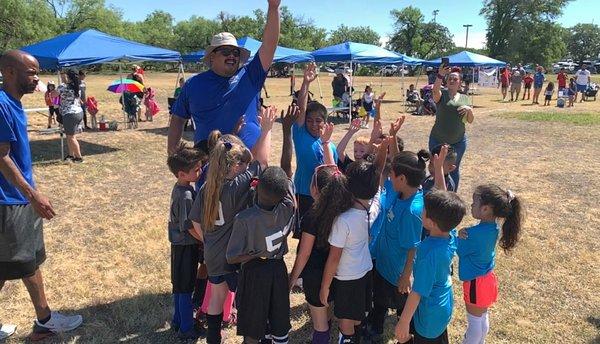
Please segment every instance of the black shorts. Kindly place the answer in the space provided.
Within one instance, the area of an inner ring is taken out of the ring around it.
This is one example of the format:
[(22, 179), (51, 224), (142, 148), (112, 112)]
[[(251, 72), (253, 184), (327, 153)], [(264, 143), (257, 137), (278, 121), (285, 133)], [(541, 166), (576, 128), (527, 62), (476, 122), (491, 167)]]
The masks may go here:
[(399, 294), (397, 286), (390, 283), (374, 268), (373, 277), (373, 303), (375, 307), (388, 309), (391, 308), (397, 310), (401, 314), (409, 294)]
[[(301, 275), (302, 279), (302, 288), (304, 292), (306, 301), (310, 305), (314, 307), (325, 307), (320, 301), (320, 291), (323, 273), (323, 270), (317, 269), (305, 268)], [(328, 301), (333, 301), (333, 293), (330, 293)]]
[(229, 291), (234, 292), (236, 291), (238, 284), (238, 273), (236, 272), (232, 272), (224, 275), (214, 276), (208, 276), (208, 281), (212, 284), (220, 284), (224, 282), (227, 283), (227, 284)]
[(314, 199), (310, 196), (306, 195), (296, 194), (296, 198), (298, 206), (298, 212), (296, 218), (296, 223), (294, 229), (293, 238), (297, 239), (301, 238), (302, 231), (300, 227), (301, 225), (301, 221), (303, 217), (308, 211), (314, 202)]
[(449, 344), (448, 334), (446, 329), (439, 337), (433, 338), (427, 338), (422, 336), (417, 333), (412, 322), (411, 321), (410, 328), (410, 333), (413, 334), (413, 338), (407, 342), (404, 343), (409, 344)]
[(25, 205), (0, 205), (0, 280), (13, 280), (33, 276), (41, 264), (46, 260), (46, 256), (43, 235), (43, 220), (38, 215), (30, 204)]
[(239, 284), (236, 294), (237, 320), (237, 334), (261, 340), (267, 334), (267, 322), (272, 336), (282, 337), (287, 335), (291, 328), (290, 317), (290, 303), (287, 268), (283, 259), (255, 259), (242, 265)]
[(370, 271), (359, 279), (345, 281), (334, 279), (332, 286), (334, 305), (334, 315), (339, 319), (347, 319), (361, 321), (365, 318), (367, 312), (370, 310), (372, 302), (372, 272)]
[(549, 101), (553, 98), (552, 97), (551, 95), (545, 95), (545, 100)]
[(171, 272), (172, 292), (173, 294), (182, 293), (192, 293), (194, 289), (198, 266), (199, 254), (198, 245), (194, 244), (195, 245), (171, 245)]

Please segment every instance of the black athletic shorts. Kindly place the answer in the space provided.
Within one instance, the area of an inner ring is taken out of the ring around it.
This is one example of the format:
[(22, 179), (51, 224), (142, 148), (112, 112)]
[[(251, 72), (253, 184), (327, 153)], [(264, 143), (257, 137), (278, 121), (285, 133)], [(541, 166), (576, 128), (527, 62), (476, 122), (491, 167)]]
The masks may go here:
[(38, 215), (30, 204), (25, 205), (0, 205), (0, 280), (13, 280), (33, 276), (41, 264), (46, 260), (46, 256), (43, 235), (43, 220)]
[(420, 335), (415, 330), (413, 322), (411, 322), (410, 327), (410, 333), (413, 334), (413, 338), (407, 342), (404, 343), (409, 344), (449, 344), (448, 334), (446, 329), (439, 337), (433, 338), (427, 338)]
[(287, 268), (283, 259), (255, 259), (242, 265), (236, 297), (237, 315), (237, 334), (261, 340), (267, 333), (267, 323), (269, 324), (270, 334), (277, 337), (285, 337), (291, 329), (290, 316), (290, 303)]
[(199, 254), (198, 244), (194, 244), (192, 245), (171, 245), (171, 272), (172, 292), (173, 294), (182, 293), (192, 293), (194, 290), (197, 273)]
[(372, 302), (372, 272), (370, 271), (359, 279), (345, 281), (334, 279), (331, 290), (333, 292), (334, 308), (334, 315), (339, 319), (347, 319), (361, 321), (366, 317), (366, 313), (370, 310)]
[(391, 308), (399, 311), (400, 315), (404, 308), (408, 295), (407, 293), (402, 294), (398, 292), (398, 287), (390, 283), (374, 268), (373, 277), (373, 303), (375, 307), (388, 309)]
[[(322, 280), (323, 270), (317, 269), (305, 268), (301, 275), (302, 279), (302, 288), (305, 294), (305, 298), (308, 304), (315, 307), (325, 307), (320, 301), (320, 291)], [(334, 293), (330, 292), (328, 301), (333, 301), (333, 294)]]
[(298, 206), (298, 212), (296, 217), (297, 219), (294, 227), (293, 238), (300, 239), (302, 234), (301, 223), (303, 217), (308, 211), (314, 203), (314, 199), (310, 196), (306, 195), (296, 194), (296, 198)]

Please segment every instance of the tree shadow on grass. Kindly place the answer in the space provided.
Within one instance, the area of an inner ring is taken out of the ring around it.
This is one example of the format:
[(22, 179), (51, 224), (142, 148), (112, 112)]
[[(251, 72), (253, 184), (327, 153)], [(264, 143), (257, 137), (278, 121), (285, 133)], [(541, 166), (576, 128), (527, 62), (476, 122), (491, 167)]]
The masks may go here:
[[(168, 127), (164, 127), (160, 128), (149, 128), (139, 129), (139, 132), (140, 131), (161, 136), (168, 136)], [(194, 137), (194, 131), (192, 130), (186, 130), (183, 132), (183, 136), (182, 138), (189, 141), (193, 141)]]
[[(61, 142), (60, 138), (56, 138), (52, 139), (30, 141), (32, 160), (34, 164), (49, 164), (61, 162)], [(89, 142), (81, 140), (78, 140), (84, 157), (87, 156), (109, 153), (118, 151), (119, 149), (112, 147)], [(66, 138), (65, 137), (64, 146), (65, 155), (68, 150), (67, 147)]]

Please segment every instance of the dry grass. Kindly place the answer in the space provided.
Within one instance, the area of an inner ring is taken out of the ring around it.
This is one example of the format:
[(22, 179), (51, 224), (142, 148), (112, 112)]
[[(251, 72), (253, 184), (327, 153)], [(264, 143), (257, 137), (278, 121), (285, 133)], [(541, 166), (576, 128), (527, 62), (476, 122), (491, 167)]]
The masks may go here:
[[(170, 314), (169, 247), (166, 236), (166, 223), (170, 190), (174, 181), (165, 165), (166, 117), (163, 111), (154, 123), (142, 123), (139, 129), (105, 133), (87, 132), (80, 136), (86, 162), (82, 165), (64, 164), (57, 160), (60, 155), (58, 137), (40, 135), (37, 131), (45, 126), (46, 117), (30, 113), (30, 131), (35, 164), (35, 176), (41, 190), (51, 197), (59, 215), (45, 225), (46, 246), (49, 258), (43, 268), (49, 301), (54, 309), (84, 314), (85, 322), (81, 329), (48, 341), (70, 343), (173, 343), (177, 342), (167, 326)], [(505, 112), (529, 112), (598, 113), (598, 102), (578, 104), (572, 109), (545, 108), (518, 103), (500, 103), (498, 90), (486, 89), (476, 98), (475, 123), (468, 128), (469, 144), (462, 171), (460, 196), (469, 201), (472, 190), (478, 183), (493, 182), (512, 189), (526, 200), (528, 216), (522, 241), (511, 257), (499, 252), (496, 271), (500, 282), (500, 299), (491, 312), (491, 330), (488, 343), (598, 343), (600, 323), (600, 265), (598, 260), (600, 228), (600, 180), (597, 176), (600, 162), (593, 157), (600, 141), (600, 127), (550, 122), (528, 122), (494, 115)], [(0, 320), (19, 324), (19, 332), (8, 343), (23, 342), (33, 319), (33, 310), (26, 291), (21, 282), (10, 282), (0, 293)], [(102, 112), (111, 118), (121, 119), (116, 96), (103, 90), (115, 76), (91, 76), (87, 80), (89, 94), (97, 97)], [(409, 116), (401, 133), (409, 150), (425, 147), (434, 118)], [(292, 343), (303, 343), (309, 338), (311, 327), (302, 294), (292, 294)], [(389, 93), (384, 108), (387, 123), (403, 111), (398, 78), (385, 78), (383, 87)], [(461, 288), (455, 277), (455, 313), (449, 328), (451, 342), (457, 343), (466, 327)], [(166, 96), (172, 93), (175, 74), (148, 74), (148, 83), (157, 88), (159, 101), (166, 109)], [(282, 108), (289, 102), (287, 79), (268, 79), (267, 84), (271, 97), (266, 101)], [(274, 130), (272, 162), (278, 163), (281, 135), (278, 123)], [(41, 107), (44, 101), (39, 93), (23, 99), (27, 107)], [(330, 76), (321, 79), (326, 104), (330, 104)], [(371, 81), (379, 92), (379, 78), (358, 78), (358, 90)], [(240, 343), (240, 339), (229, 329), (227, 343)], [(345, 132), (341, 124), (335, 131), (337, 141)], [(285, 259), (289, 265), (293, 262), (293, 252)], [(390, 317), (388, 323), (390, 331), (395, 320)], [(464, 225), (473, 223), (473, 219), (465, 219)], [(316, 84), (311, 90), (318, 95)]]

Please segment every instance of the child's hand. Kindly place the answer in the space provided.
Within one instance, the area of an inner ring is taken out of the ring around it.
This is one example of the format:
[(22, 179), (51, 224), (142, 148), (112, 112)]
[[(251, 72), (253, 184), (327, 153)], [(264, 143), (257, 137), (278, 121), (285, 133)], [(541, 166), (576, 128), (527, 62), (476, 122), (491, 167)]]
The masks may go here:
[(382, 102), (386, 94), (386, 92), (383, 92), (382, 94), (378, 96), (376, 100), (375, 99), (376, 104), (378, 104)]
[(465, 106), (460, 106), (457, 110), (460, 116), (466, 116), (473, 115), (472, 110), (473, 109), (469, 106), (463, 105)]
[(289, 287), (289, 291), (291, 294), (291, 292), (295, 285), (297, 280), (297, 278), (292, 278), (292, 276), (289, 277), (289, 283), (288, 281)]
[(459, 238), (464, 240), (468, 238), (468, 233), (466, 228), (464, 228), (459, 230), (457, 235), (458, 237)]
[(395, 329), (395, 334), (396, 340), (400, 343), (404, 343), (408, 342), (411, 338), (412, 336), (409, 331), (410, 324), (408, 323), (403, 322), (399, 321), (396, 326)]
[(358, 117), (351, 122), (349, 129), (349, 131), (353, 134), (357, 132), (361, 129), (361, 121)]
[(261, 115), (259, 118), (260, 123), (261, 127), (261, 130), (267, 132), (271, 130), (276, 117), (277, 109), (273, 106), (269, 106), (269, 107), (261, 109)]
[(308, 64), (307, 67), (304, 72), (304, 81), (308, 83), (310, 83), (314, 81), (316, 79), (317, 75), (316, 68), (317, 68), (315, 63), (313, 62), (312, 62)]
[(411, 292), (411, 286), (410, 275), (406, 276), (407, 275), (401, 275), (398, 282), (398, 292), (402, 294), (406, 294)]
[(322, 304), (326, 307), (328, 306), (329, 288), (321, 288), (319, 295), (321, 304)]
[(282, 109), (281, 113), (281, 117), (280, 117), (284, 131), (289, 131), (299, 115), (300, 111), (298, 106), (294, 105), (290, 105), (289, 107), (288, 105), (287, 114), (286, 112), (284, 116), (284, 112)]
[(332, 123), (326, 123), (323, 125), (323, 129), (321, 131), (321, 135), (320, 137), (322, 142), (325, 143), (330, 141), (334, 128), (334, 124)]
[(406, 117), (404, 115), (400, 117), (395, 121), (396, 122), (390, 123), (390, 127), (389, 134), (390, 136), (395, 137), (402, 126), (404, 122)]
[(431, 156), (431, 161), (434, 165), (435, 168), (442, 167), (443, 169), (443, 164), (447, 156), (449, 148), (449, 146), (445, 144), (441, 147), (440, 152), (439, 154), (434, 154), (432, 158)]
[(245, 124), (245, 116), (241, 116), (240, 118), (234, 127), (233, 132), (234, 135), (238, 135), (240, 131), (243, 127)]
[(373, 129), (372, 129), (370, 141), (373, 143), (378, 143), (382, 135), (382, 126), (380, 121), (374, 121), (373, 125)]

